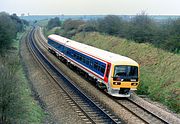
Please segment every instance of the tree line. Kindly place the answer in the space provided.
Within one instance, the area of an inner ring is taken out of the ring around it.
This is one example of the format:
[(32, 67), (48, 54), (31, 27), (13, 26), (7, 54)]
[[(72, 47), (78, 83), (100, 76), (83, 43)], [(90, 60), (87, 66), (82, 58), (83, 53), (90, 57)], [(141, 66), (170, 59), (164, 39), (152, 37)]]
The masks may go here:
[[(118, 16), (114, 15), (109, 15), (103, 18), (98, 19), (94, 20), (85, 21), (81, 20), (75, 20), (69, 19), (62, 22), (59, 20), (60, 23), (56, 23), (64, 30), (62, 31), (56, 31), (57, 35), (59, 33), (62, 35), (70, 38), (71, 37), (77, 33), (82, 32), (95, 32), (93, 31), (99, 32), (110, 35), (113, 35), (131, 40), (132, 40), (139, 43), (150, 43), (165, 50), (167, 50), (171, 52), (178, 53), (180, 52), (180, 18), (174, 19), (166, 19), (168, 20), (158, 22), (146, 14), (146, 13), (142, 12), (142, 13), (137, 15), (129, 20), (125, 20), (122, 18)], [(50, 20), (48, 24), (48, 26), (50, 22), (53, 22)], [(60, 18), (56, 19), (57, 20)]]
[(18, 32), (23, 32), (24, 30), (24, 25), (28, 25), (28, 22), (25, 20), (21, 19), (15, 14), (9, 15), (9, 14), (4, 12), (0, 12), (0, 52), (1, 52), (7, 48), (8, 47), (9, 47), (13, 40), (14, 39), (16, 38)]
[(37, 105), (36, 101), (31, 97), (32, 94), (27, 82), (27, 81), (23, 72), (22, 66), (20, 62), (18, 46), (16, 46), (15, 41), (19, 41), (19, 37), (17, 37), (17, 33), (19, 32), (23, 32), (25, 29), (25, 25), (28, 25), (28, 22), (19, 18), (16, 14), (9, 15), (9, 14), (4, 12), (0, 12), (0, 124), (12, 124), (21, 123), (25, 124), (32, 123), (40, 123), (42, 116), (43, 116), (41, 108)]

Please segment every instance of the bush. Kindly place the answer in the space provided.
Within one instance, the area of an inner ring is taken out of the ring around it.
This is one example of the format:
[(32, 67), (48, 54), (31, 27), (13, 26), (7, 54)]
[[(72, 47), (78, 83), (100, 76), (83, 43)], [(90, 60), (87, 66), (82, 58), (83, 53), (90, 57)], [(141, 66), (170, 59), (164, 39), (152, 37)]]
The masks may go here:
[(101, 19), (86, 21), (87, 22), (80, 20), (75, 20), (69, 19), (64, 22), (62, 26), (63, 31), (62, 32), (58, 31), (56, 31), (56, 33), (60, 32), (62, 36), (68, 37), (69, 38), (80, 32), (92, 32), (96, 31), (107, 34), (121, 37), (132, 40), (139, 43), (150, 43), (157, 47), (170, 51), (170, 52), (179, 53), (180, 49), (180, 18), (175, 20), (168, 20), (165, 22), (157, 22), (154, 20), (144, 12), (143, 12), (128, 20), (124, 20), (121, 18), (117, 16), (113, 15), (109, 15)]
[(57, 27), (61, 26), (61, 22), (58, 17), (56, 17), (51, 19), (49, 20), (51, 21), (48, 21), (47, 29), (49, 30), (55, 27)]
[(54, 33), (57, 35), (61, 34), (60, 33), (60, 28), (56, 28)]
[(5, 57), (0, 57), (0, 86), (0, 92), (1, 90), (0, 97), (0, 123), (4, 124), (19, 123), (41, 123), (41, 122), (43, 118), (44, 114), (41, 108), (37, 104), (37, 103), (31, 96), (31, 91), (28, 86), (27, 81), (24, 76), (21, 65), (20, 64), (19, 57), (18, 59), (16, 54), (16, 56), (14, 56), (14, 52), (13, 55), (5, 55)]
[(116, 35), (121, 34), (121, 30), (122, 31), (124, 27), (122, 26), (124, 26), (123, 23), (124, 23), (122, 19), (117, 16), (111, 15), (106, 16), (104, 19), (99, 19), (98, 22), (99, 26), (98, 24), (98, 31), (100, 32), (104, 32), (111, 35)]
[(135, 42), (140, 42), (140, 43), (144, 42), (148, 42), (153, 43), (155, 40), (156, 33), (157, 31), (157, 27), (155, 22), (148, 16), (144, 13), (143, 13), (139, 15), (138, 15), (133, 18), (132, 19), (130, 22), (130, 27), (128, 31), (127, 38), (130, 39), (137, 41)]
[(12, 39), (16, 38), (16, 26), (12, 19), (11, 18), (8, 14), (3, 12), (4, 13), (0, 13), (0, 52), (1, 52), (5, 49), (12, 43)]
[(63, 24), (62, 27), (65, 31), (66, 32), (70, 31), (74, 29), (77, 30), (79, 26), (84, 24), (84, 21), (80, 20), (75, 20), (70, 19), (66, 20)]
[[(12, 14), (10, 17), (16, 25), (16, 33), (19, 32), (23, 32), (24, 31), (24, 27), (23, 22), (24, 22), (26, 21), (21, 20), (16, 14)], [(26, 24), (28, 23), (24, 23)]]
[(82, 31), (81, 28), (82, 30), (81, 26), (82, 28), (85, 22), (81, 20), (75, 20), (69, 19), (67, 20), (63, 23), (62, 28), (64, 30), (62, 34), (61, 35), (69, 38), (75, 35), (77, 32)]
[(95, 20), (90, 20), (92, 21), (88, 21), (84, 24), (79, 26), (78, 32), (79, 32), (83, 31), (88, 32), (98, 31), (98, 22)]
[(107, 34), (112, 35), (113, 35), (129, 39), (139, 43), (145, 43), (147, 42), (152, 44), (156, 46), (175, 53), (179, 53), (180, 49), (180, 18), (175, 20), (166, 20), (168, 21), (163, 23), (161, 22), (157, 22), (154, 20), (144, 12), (142, 12), (134, 17), (130, 20), (124, 20), (114, 15), (109, 15), (101, 19), (88, 21), (82, 27), (82, 24), (79, 31), (83, 31), (87, 32), (92, 31), (96, 31)]
[(167, 22), (163, 25), (164, 33), (166, 30), (166, 36), (162, 35), (164, 36), (161, 36), (162, 40), (160, 39), (161, 40), (162, 48), (163, 48), (172, 52), (179, 53), (180, 51), (180, 18), (179, 18), (175, 20), (168, 20), (168, 22)]
[(28, 22), (26, 21), (21, 20), (16, 14), (10, 15), (4, 12), (1, 12), (0, 15), (0, 54), (4, 54), (3, 53), (11, 44), (13, 40), (14, 39), (15, 39), (18, 32), (20, 32), (24, 31), (24, 24), (28, 24)]

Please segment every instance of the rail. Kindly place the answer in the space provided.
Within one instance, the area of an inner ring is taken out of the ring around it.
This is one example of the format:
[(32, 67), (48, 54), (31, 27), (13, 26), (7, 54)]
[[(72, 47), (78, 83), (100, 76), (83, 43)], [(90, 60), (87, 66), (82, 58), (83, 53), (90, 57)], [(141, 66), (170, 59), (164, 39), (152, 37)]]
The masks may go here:
[[(43, 67), (57, 83), (61, 88), (64, 92), (66, 97), (71, 105), (76, 106), (77, 106), (79, 110), (83, 113), (85, 120), (91, 123), (109, 123), (107, 124), (123, 123), (123, 121), (119, 118), (115, 116), (100, 105), (101, 104), (96, 102), (98, 101), (93, 101), (77, 87), (74, 84), (72, 80), (71, 80), (59, 70), (56, 66), (51, 63), (48, 59), (40, 50), (35, 43), (34, 32), (35, 32), (35, 28), (33, 28), (29, 34), (28, 39), (28, 45), (31, 51), (36, 58)], [(54, 77), (58, 78), (59, 79), (58, 80), (56, 79)], [(57, 81), (60, 80), (62, 81)]]

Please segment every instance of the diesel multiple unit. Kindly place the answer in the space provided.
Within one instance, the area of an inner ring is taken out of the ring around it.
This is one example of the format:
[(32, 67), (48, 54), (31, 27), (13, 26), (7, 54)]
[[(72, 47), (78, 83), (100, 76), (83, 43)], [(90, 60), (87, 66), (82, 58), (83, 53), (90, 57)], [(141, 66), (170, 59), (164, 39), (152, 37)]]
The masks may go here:
[(49, 50), (50, 52), (55, 54), (58, 58), (63, 58), (67, 63), (72, 65), (76, 67), (80, 70), (85, 74), (85, 76), (92, 78), (96, 83), (98, 87), (99, 87), (105, 91), (109, 94), (113, 96), (120, 97), (129, 97), (131, 93), (131, 91), (136, 90), (139, 83), (139, 64), (133, 60), (127, 57), (123, 56), (103, 50), (87, 45), (71, 40), (61, 36), (52, 34), (52, 35), (48, 36), (48, 44)]

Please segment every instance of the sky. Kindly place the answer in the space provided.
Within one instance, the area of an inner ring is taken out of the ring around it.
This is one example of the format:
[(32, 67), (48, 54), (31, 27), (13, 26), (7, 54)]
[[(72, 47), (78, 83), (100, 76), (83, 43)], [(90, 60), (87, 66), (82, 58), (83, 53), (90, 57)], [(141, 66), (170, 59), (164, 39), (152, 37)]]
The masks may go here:
[(0, 12), (4, 11), (10, 14), (15, 13), (20, 16), (23, 12), (26, 16), (29, 12), (30, 15), (63, 15), (61, 14), (68, 15), (107, 15), (111, 14), (116, 15), (135, 15), (144, 11), (148, 14), (151, 15), (180, 15), (180, 0), (1, 0), (0, 5)]

